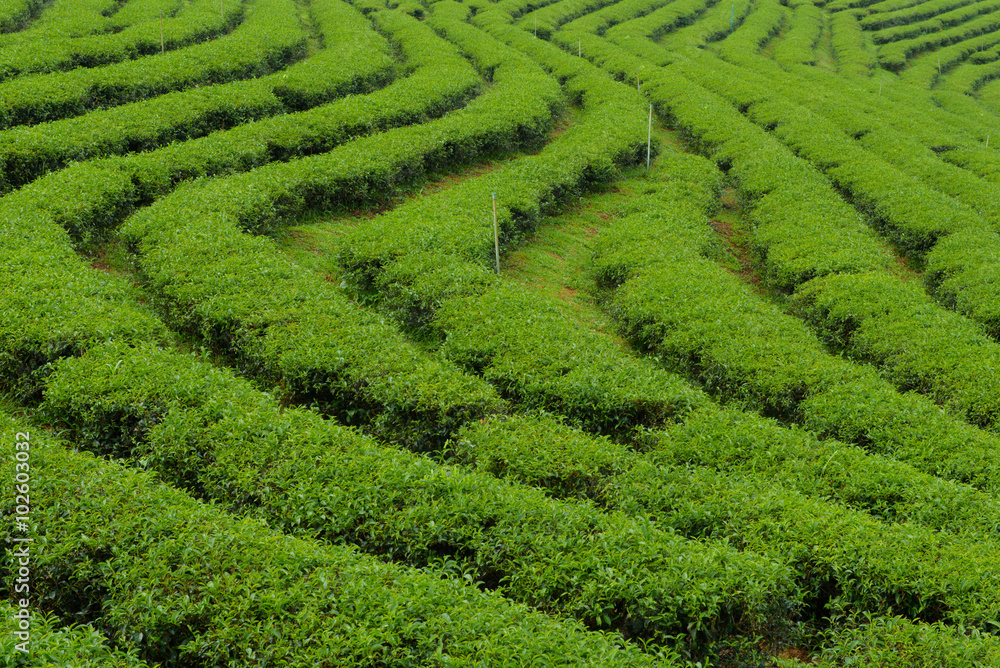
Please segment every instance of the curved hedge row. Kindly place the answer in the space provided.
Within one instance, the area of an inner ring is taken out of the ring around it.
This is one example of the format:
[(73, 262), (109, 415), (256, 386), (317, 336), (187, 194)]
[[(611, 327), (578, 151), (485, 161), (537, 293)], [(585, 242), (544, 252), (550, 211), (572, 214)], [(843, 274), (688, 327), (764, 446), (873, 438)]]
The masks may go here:
[(661, 5), (660, 0), (623, 0), (617, 3), (606, 6), (598, 10), (582, 16), (565, 24), (562, 29), (569, 31), (576, 31), (601, 35), (610, 27), (637, 17), (643, 16), (657, 10)]
[(480, 375), (522, 408), (541, 407), (563, 414), (591, 431), (625, 437), (637, 426), (658, 427), (682, 417), (695, 407), (706, 405), (707, 398), (678, 378), (624, 354), (612, 340), (575, 323), (557, 307), (523, 289), (498, 285), (481, 295), (455, 296), (445, 300), (436, 311), (431, 327), (444, 338), (442, 353), (458, 365)]
[[(899, 394), (873, 372), (830, 356), (802, 323), (754, 296), (748, 287), (714, 263), (700, 257), (684, 237), (671, 231), (683, 227), (677, 216), (662, 207), (659, 215), (627, 218), (597, 238), (595, 267), (598, 279), (611, 287), (619, 285), (611, 303), (612, 311), (631, 340), (723, 396), (768, 414), (800, 423), (821, 433), (855, 443), (908, 462), (920, 470), (988, 489), (996, 488), (999, 464), (995, 438), (946, 415), (922, 397)], [(645, 241), (658, 236), (657, 245)]]
[(688, 541), (631, 516), (601, 513), (588, 504), (549, 500), (540, 492), (383, 446), (299, 409), (285, 409), (246, 383), (191, 359), (145, 347), (108, 346), (59, 363), (47, 385), (44, 412), (78, 442), (99, 453), (130, 457), (157, 471), (165, 481), (216, 500), (237, 511), (249, 511), (288, 533), (359, 546), (362, 550), (417, 566), (437, 563), (544, 611), (575, 617), (593, 628), (619, 631), (629, 638), (662, 644), (676, 639), (696, 657), (734, 634), (761, 632), (794, 605), (788, 573), (778, 560), (763, 560), (720, 544)]
[(39, 12), (43, 5), (43, 0), (4, 0), (0, 5), (0, 33), (10, 33), (21, 29)]
[[(868, 8), (870, 13), (859, 18), (861, 28), (867, 31), (878, 31), (882, 29), (918, 22), (966, 5), (965, 0), (926, 0), (916, 3), (906, 0), (906, 2), (889, 4), (882, 2)], [(877, 33), (874, 37), (876, 44), (887, 40), (878, 39)], [(896, 8), (892, 7), (899, 4), (906, 5)]]
[[(895, 357), (891, 379), (903, 390), (918, 388), (928, 393), (940, 403), (956, 406), (961, 414), (981, 426), (991, 425), (996, 408), (996, 402), (989, 387), (988, 375), (983, 375), (985, 368), (976, 367), (971, 360), (960, 368), (948, 370), (949, 379), (943, 384), (936, 371), (948, 340), (947, 327), (941, 326), (927, 333), (938, 338), (925, 341), (914, 350), (912, 336), (908, 331), (898, 331), (887, 339), (885, 327), (880, 330), (878, 346), (899, 351), (910, 350), (909, 357)], [(755, 220), (766, 220), (770, 217), (796, 220), (793, 207), (803, 202), (803, 195), (791, 187), (795, 182), (791, 165), (784, 164), (778, 169), (764, 173), (776, 175), (777, 188), (756, 202), (751, 214)], [(968, 345), (965, 353), (992, 349), (993, 343), (978, 333), (972, 324), (957, 316), (930, 305), (928, 299), (927, 316), (938, 321), (943, 318), (967, 333)], [(801, 256), (801, 260), (815, 276), (829, 273), (830, 249), (822, 244), (817, 244)], [(739, 144), (739, 148), (717, 151), (716, 156), (733, 154), (735, 160), (741, 154), (767, 155), (769, 160), (774, 160), (775, 151), (747, 150), (747, 144)], [(907, 292), (903, 284), (886, 276), (882, 279), (883, 291), (891, 289), (899, 297)], [(888, 365), (887, 353), (875, 353), (858, 351), (864, 360), (874, 359)], [(816, 214), (813, 207), (799, 209), (810, 228), (815, 224)], [(798, 286), (809, 274), (799, 274), (786, 286), (791, 289)], [(838, 307), (858, 318), (851, 303), (839, 303)], [(841, 205), (840, 217), (851, 220), (849, 207)], [(774, 267), (773, 257), (765, 253), (763, 262), (766, 267)], [(654, 80), (651, 89), (653, 97), (662, 93)], [(843, 227), (835, 215), (831, 221), (831, 227)], [(758, 187), (763, 185), (760, 174), (754, 174)], [(967, 184), (974, 188), (982, 183), (971, 180)], [(757, 229), (754, 243), (758, 243), (762, 233)], [(913, 326), (913, 321), (906, 319), (906, 330)], [(682, 105), (675, 97), (673, 103), (676, 109)], [(738, 178), (745, 173), (742, 169), (735, 169)], [(691, 121), (705, 126), (704, 118), (696, 120)], [(838, 280), (851, 281), (858, 279), (846, 277)], [(740, 187), (746, 190), (746, 177)], [(810, 191), (815, 192), (816, 184), (811, 184)], [(870, 247), (874, 250), (876, 245), (869, 240)], [(982, 196), (981, 201), (988, 205), (988, 200)], [(756, 105), (751, 107), (751, 114), (755, 113)], [(641, 256), (646, 249), (636, 251)], [(891, 150), (900, 150), (897, 144)]]
[(364, 421), (378, 415), (386, 434), (416, 443), (430, 443), (447, 434), (454, 425), (483, 411), (497, 410), (497, 400), (487, 386), (417, 353), (388, 324), (353, 305), (336, 290), (317, 281), (283, 257), (268, 239), (253, 238), (242, 231), (265, 232), (307, 209), (385, 197), (397, 182), (411, 180), (427, 169), (542, 138), (551, 121), (552, 108), (561, 101), (557, 85), (538, 68), (512, 54), (495, 68), (495, 87), (463, 109), (436, 121), (356, 140), (322, 156), (263, 168), (228, 179), (186, 186), (133, 217), (123, 227), (122, 236), (137, 249), (144, 283), (173, 323), (234, 356), (248, 373), (261, 376), (303, 401), (314, 401), (345, 421), (356, 410)]
[(1000, 664), (1000, 642), (995, 635), (982, 633), (975, 629), (936, 623), (932, 625), (915, 624), (897, 617), (863, 618), (832, 630), (825, 635), (823, 648), (814, 659), (816, 668), (840, 668), (847, 666), (905, 665), (914, 668), (937, 668), (944, 665), (953, 668), (976, 668)]
[[(518, 23), (520, 27), (534, 31), (534, 27), (537, 23), (543, 37), (550, 36), (553, 31), (560, 26), (572, 20), (593, 12), (613, 3), (613, 0), (562, 0), (543, 6), (522, 17)], [(504, 9), (500, 3), (497, 8)]]
[[(908, 307), (892, 311), (895, 323), (885, 321), (869, 343), (852, 349), (859, 359), (877, 361), (890, 369), (889, 377), (902, 391), (917, 388), (933, 397), (937, 402), (952, 406), (967, 419), (980, 426), (989, 426), (999, 405), (989, 384), (988, 362), (979, 367), (975, 361), (990, 354), (995, 344), (987, 338), (970, 322), (935, 305), (918, 290), (914, 290), (898, 280), (885, 275), (871, 274), (867, 281), (877, 281), (880, 289), (869, 294), (869, 299), (881, 298), (878, 310), (907, 303), (920, 303), (922, 316), (902, 316)], [(838, 347), (844, 347), (851, 332), (868, 318), (881, 317), (868, 309), (858, 310), (860, 294), (853, 299), (838, 291), (837, 296), (827, 295), (827, 308), (850, 317), (848, 322), (825, 320), (821, 313), (810, 312), (809, 319), (822, 326), (822, 332), (837, 339)], [(767, 219), (768, 215), (787, 216), (789, 203), (782, 196), (773, 192), (756, 203), (751, 213), (754, 219)], [(820, 269), (832, 253), (818, 244), (813, 252), (802, 256), (803, 261), (812, 265), (819, 276), (825, 273)], [(991, 206), (982, 182), (970, 178), (959, 181), (967, 187), (966, 192), (978, 193), (978, 198), (970, 196), (970, 202)], [(895, 143), (880, 143), (880, 154), (890, 157), (908, 143), (904, 137), (894, 137)], [(864, 283), (857, 277), (844, 276), (820, 280), (824, 284)], [(779, 170), (782, 189), (789, 190), (791, 169), (786, 166)], [(964, 352), (953, 357), (950, 347), (959, 344), (953, 338), (963, 332)], [(886, 132), (880, 130), (865, 136), (864, 142)], [(775, 196), (782, 197), (783, 208), (774, 207)], [(966, 361), (955, 368), (954, 361), (963, 356)], [(891, 324), (901, 325), (904, 329), (892, 331)], [(925, 338), (914, 339), (915, 332), (922, 332)], [(814, 226), (816, 218), (813, 212), (808, 223)], [(764, 266), (771, 264), (772, 258), (765, 256)], [(795, 201), (801, 201), (797, 193), (790, 196)], [(802, 285), (800, 281), (787, 286), (793, 288)], [(922, 325), (917, 326), (914, 317), (921, 318)], [(810, 303), (811, 298), (804, 298), (803, 304)], [(849, 209), (843, 207), (846, 220)], [(760, 237), (760, 229), (754, 235)]]
[[(944, 47), (955, 45), (948, 53), (948, 58), (942, 53), (942, 68), (948, 68), (956, 51), (967, 55), (981, 46), (984, 34), (988, 37), (1000, 29), (1000, 12), (993, 12), (955, 26), (932, 31), (925, 34), (884, 44), (879, 48), (878, 55), (879, 65), (891, 71), (900, 71), (906, 66), (909, 58), (914, 55), (932, 49), (942, 52)], [(936, 60), (930, 57), (923, 59), (921, 80), (932, 82), (931, 71), (937, 73)], [(987, 45), (996, 42), (988, 41)]]
[(865, 48), (865, 40), (863, 32), (856, 17), (849, 12), (842, 12), (831, 15), (830, 22), (832, 34), (832, 44), (837, 62), (837, 70), (839, 74), (849, 76), (869, 76), (876, 63), (876, 57)]
[[(116, 0), (70, 0), (65, 2), (46, 3), (45, 7), (36, 7), (35, 11), (38, 15), (25, 30), (0, 34), (0, 45), (15, 44), (27, 36), (45, 38), (57, 35), (72, 37), (79, 37), (110, 30), (116, 9), (122, 5)], [(237, 4), (242, 8), (242, 2)]]
[[(262, 303), (276, 303), (262, 294), (279, 294), (268, 278), (278, 272), (288, 281), (299, 281), (301, 296), (310, 304), (316, 324), (334, 322), (345, 336), (352, 332), (350, 347), (361, 351), (368, 358), (345, 361), (336, 341), (319, 334), (325, 324), (318, 330), (307, 330), (292, 339), (304, 348), (298, 358), (284, 348), (267, 352), (258, 349), (261, 342), (254, 323), (245, 330), (247, 344), (271, 360), (282, 359), (289, 374), (289, 393), (319, 394), (315, 398), (335, 411), (341, 408), (338, 397), (355, 396), (357, 391), (363, 392), (373, 377), (365, 379), (373, 364), (396, 369), (396, 373), (383, 376), (368, 393), (381, 393), (384, 399), (395, 397), (419, 413), (437, 410), (425, 403), (430, 396), (437, 407), (480, 405), (496, 406), (496, 400), (486, 386), (470, 386), (471, 379), (461, 379), (440, 389), (436, 384), (457, 375), (418, 354), (391, 329), (359, 311), (329, 289), (312, 285), (303, 272), (296, 273), (289, 265), (283, 269), (274, 265), (276, 251), (271, 249), (260, 256), (261, 245), (247, 240), (247, 246), (233, 257), (256, 258), (263, 264), (260, 274), (247, 276), (242, 279), (256, 285), (262, 296), (233, 297), (228, 306), (216, 304), (220, 323), (209, 321), (206, 325), (208, 339), (227, 349), (238, 344), (231, 340), (234, 314), (230, 309), (236, 303), (243, 303), (253, 315), (252, 322), (259, 323), (261, 316), (257, 308)], [(164, 163), (154, 155), (123, 159), (109, 164), (83, 165), (40, 181), (7, 201), (16, 221), (27, 223), (16, 207), (43, 201), (43, 209), (38, 213), (45, 219), (62, 224), (81, 237), (88, 238), (105, 226), (112, 225), (132, 206), (153, 194), (167, 190), (171, 187), (171, 180), (183, 177), (192, 160), (197, 160), (197, 168), (201, 173), (226, 166), (220, 159), (230, 163), (230, 169), (240, 167), (245, 155), (205, 156), (194, 146), (183, 149), (190, 159), (182, 162), (168, 161), (175, 173), (164, 173)], [(384, 401), (373, 407), (361, 399), (356, 407), (347, 399), (342, 405), (359, 422), (382, 412)], [(331, 369), (343, 372), (345, 365), (354, 373), (363, 374), (356, 380), (358, 384), (324, 383)], [(418, 420), (407, 426), (420, 439), (432, 437), (442, 426), (431, 427)], [(280, 341), (279, 331), (298, 330), (275, 305), (276, 328), (271, 333)], [(204, 276), (215, 276), (208, 285), (227, 290), (227, 279), (212, 272), (221, 264), (212, 264)], [(221, 240), (229, 235), (240, 244), (238, 230), (223, 225), (214, 230)], [(93, 326), (79, 327), (82, 323), (76, 322), (78, 338), (87, 338)], [(183, 195), (160, 203), (161, 208), (187, 201)], [(277, 300), (296, 304), (296, 290)], [(230, 206), (241, 198), (238, 190), (229, 194)], [(397, 341), (397, 348), (380, 349), (386, 341)], [(263, 147), (265, 159), (268, 146), (251, 146), (252, 152), (260, 153)], [(210, 190), (203, 187), (185, 191), (186, 195)], [(327, 372), (314, 372), (317, 364), (326, 364)], [(373, 328), (379, 334), (375, 340), (368, 338)], [(321, 359), (308, 360), (309, 354), (320, 354)], [(205, 251), (218, 252), (209, 245), (200, 247)], [(194, 236), (195, 244), (205, 241), (203, 237)], [(59, 197), (49, 197), (48, 192), (59, 192)], [(67, 201), (66, 194), (79, 193)], [(256, 199), (247, 205), (252, 211)], [(322, 126), (311, 130), (322, 133)], [(399, 425), (406, 425), (406, 419), (401, 419)], [(215, 141), (215, 136), (202, 141)]]
[[(940, 32), (947, 28), (961, 25), (977, 17), (995, 12), (1000, 8), (1000, 3), (995, 0), (983, 0), (969, 4), (947, 0), (931, 0), (917, 5), (915, 9), (906, 10), (906, 14), (918, 20), (903, 21), (901, 25), (875, 30), (862, 19), (862, 26), (866, 29), (873, 30), (872, 39), (877, 44), (889, 43)], [(926, 20), (919, 20), (924, 17), (933, 17)]]
[[(124, 6), (132, 8), (131, 17), (119, 12), (113, 16), (114, 22), (107, 27), (115, 31), (79, 37), (64, 36), (74, 28), (66, 25), (57, 31), (50, 29), (45, 37), (45, 49), (38, 49), (39, 35), (27, 30), (18, 40), (8, 39), (4, 41), (0, 50), (0, 80), (22, 75), (72, 69), (76, 67), (96, 67), (159, 53), (161, 48), (174, 50), (211, 39), (231, 30), (238, 23), (247, 7), (239, 2), (233, 2), (227, 15), (220, 16), (218, 3), (211, 0), (197, 0), (188, 5), (179, 7), (174, 1), (154, 3), (128, 3)], [(80, 20), (86, 21), (90, 18), (85, 11), (77, 15)], [(163, 11), (162, 31), (163, 41), (160, 40), (160, 15)], [(167, 7), (154, 7), (155, 3)]]
[[(748, 207), (755, 226), (749, 241), (760, 262), (762, 275), (772, 286), (790, 293), (797, 285), (815, 276), (838, 271), (862, 271), (885, 268), (891, 261), (855, 211), (845, 203), (818, 171), (748, 120), (724, 100), (702, 88), (678, 72), (697, 69), (699, 76), (728, 81), (728, 94), (740, 97), (739, 105), (747, 106), (765, 94), (747, 86), (724, 70), (729, 65), (717, 60), (706, 62), (679, 58), (675, 67), (650, 71), (646, 91), (662, 116), (669, 118), (691, 145), (711, 156), (733, 176), (743, 205)], [(585, 41), (587, 55), (614, 73), (626, 73), (643, 61), (596, 37)]]
[(654, 40), (658, 40), (666, 34), (675, 31), (678, 27), (691, 25), (714, 3), (710, 0), (678, 0), (658, 9), (644, 16), (623, 22), (611, 27), (605, 32), (605, 36), (610, 40), (618, 42), (637, 35)]
[(482, 269), (493, 266), (492, 222), (488, 215), (492, 193), (497, 192), (501, 250), (519, 242), (537, 223), (541, 211), (590, 183), (608, 180), (622, 164), (633, 164), (645, 154), (647, 114), (635, 90), (615, 83), (593, 67), (559, 51), (556, 47), (510, 26), (497, 25), (492, 29), (542, 61), (557, 78), (565, 79), (571, 97), (581, 100), (587, 115), (555, 141), (549, 143), (538, 155), (524, 158), (481, 179), (471, 180), (436, 197), (426, 198), (374, 220), (357, 229), (343, 245), (338, 261), (361, 289), (374, 283), (377, 275), (401, 257), (429, 253), (475, 261)]
[(773, 53), (773, 59), (783, 66), (800, 65), (815, 65), (817, 58), (815, 48), (820, 36), (823, 26), (822, 10), (810, 1), (804, 1), (794, 6), (788, 29), (783, 39), (776, 44)]
[(135, 657), (134, 651), (125, 652), (108, 647), (107, 639), (90, 625), (78, 625), (63, 627), (56, 616), (29, 609), (31, 616), (28, 629), (28, 643), (21, 649), (16, 648), (26, 637), (16, 635), (23, 632), (16, 616), (21, 610), (11, 602), (2, 601), (0, 607), (0, 668), (26, 668), (30, 666), (72, 666), (76, 668), (148, 668), (148, 664)]
[[(748, 113), (757, 123), (773, 128), (774, 134), (826, 173), (835, 184), (852, 198), (856, 207), (866, 214), (907, 254), (926, 265), (925, 281), (930, 292), (941, 303), (981, 323), (994, 338), (1000, 335), (1000, 303), (992, 287), (996, 283), (994, 263), (988, 259), (1000, 251), (1000, 237), (983, 218), (970, 209), (926, 185), (917, 177), (891, 164), (880, 156), (859, 146), (829, 120), (813, 114), (776, 93), (773, 82), (754, 82), (754, 75), (747, 67), (739, 70), (749, 81), (750, 97), (744, 96), (742, 88), (726, 84), (731, 79), (720, 75), (718, 66), (713, 70), (702, 67), (685, 70), (726, 98), (749, 108)], [(965, 174), (931, 158), (921, 163), (920, 152), (901, 154), (907, 168), (920, 165), (927, 178), (936, 178), (954, 192), (962, 192), (985, 211), (995, 209), (983, 184)], [(893, 146), (889, 154), (898, 153), (902, 147)]]
[[(730, 168), (742, 200), (755, 226), (750, 242), (762, 265), (764, 279), (787, 293), (809, 278), (829, 273), (852, 272), (886, 268), (891, 259), (855, 211), (841, 199), (831, 185), (814, 167), (793, 154), (778, 141), (750, 123), (722, 99), (697, 86), (685, 78), (665, 71), (649, 88), (650, 97), (718, 162)], [(712, 115), (702, 111), (708, 104), (715, 110)]]
[(884, 376), (903, 391), (914, 389), (926, 395), (972, 424), (991, 429), (1000, 418), (1000, 389), (993, 380), (991, 369), (1000, 368), (1000, 347), (969, 320), (942, 309), (918, 287), (885, 274), (867, 274), (828, 276), (813, 280), (798, 289), (792, 301), (792, 310), (814, 328), (825, 343), (859, 361), (874, 363), (884, 370)]
[[(348, 92), (360, 93), (388, 84), (393, 64), (385, 38), (372, 30), (370, 24), (349, 6), (341, 2), (325, 3), (320, 28), (335, 45), (311, 58), (276, 73), (249, 81), (185, 90), (107, 110), (97, 111), (78, 117), (0, 131), (0, 168), (5, 188), (16, 188), (45, 173), (75, 161), (106, 155), (151, 150), (175, 140), (187, 140), (261, 118), (289, 112), (289, 104), (306, 96), (297, 83), (306, 63), (314, 60), (323, 66), (323, 76), (311, 73), (309, 86), (324, 86), (330, 100)], [(399, 45), (418, 79), (430, 76), (425, 70), (434, 65), (438, 86), (422, 88), (430, 111), (444, 105), (431, 94), (440, 88), (442, 97), (462, 99), (472, 88), (471, 69), (428, 33), (393, 18), (396, 13), (380, 12), (379, 24)], [(331, 115), (326, 130), (333, 138), (344, 133), (335, 131), (336, 109), (327, 109), (276, 123), (316, 126), (318, 115)], [(400, 104), (408, 99), (404, 90), (418, 84), (412, 82), (395, 87), (390, 98)], [(354, 125), (380, 127), (379, 113), (370, 110), (371, 120)], [(253, 131), (262, 138), (274, 133), (259, 124)]]
[(760, 0), (754, 2), (754, 10), (748, 15), (740, 26), (717, 44), (717, 52), (722, 58), (736, 62), (744, 62), (758, 52), (762, 46), (778, 33), (786, 18), (786, 9), (776, 0)]
[[(324, 1), (310, 5), (310, 14), (324, 48), (311, 56), (268, 77), (275, 82), (274, 92), (288, 108), (295, 110), (308, 109), (345, 95), (365, 93), (382, 86), (393, 79), (395, 64), (384, 38), (371, 30), (371, 24), (345, 1), (335, 2)], [(375, 20), (377, 29), (388, 35), (394, 46), (402, 49), (404, 55), (421, 54), (426, 64), (433, 48), (430, 44), (422, 45), (400, 32), (408, 30), (413, 33), (413, 27), (402, 28), (399, 23), (384, 18)], [(406, 58), (403, 65), (409, 69), (419, 66)], [(391, 12), (378, 12), (383, 17), (396, 14)]]
[(975, 64), (975, 57), (968, 59), (973, 62), (963, 63), (948, 73), (939, 84), (940, 88), (947, 90), (974, 96), (980, 88), (989, 82), (1000, 77), (1000, 62), (997, 62), (998, 55), (996, 50), (999, 47), (993, 47), (993, 53), (987, 55), (992, 57), (991, 61)]
[[(53, 222), (53, 212), (45, 207), (46, 201), (0, 199), (0, 259), (0, 381), (0, 391), (20, 402), (37, 401), (41, 395), (41, 386), (51, 361), (65, 355), (76, 355), (93, 345), (112, 340), (165, 341), (168, 336), (166, 328), (146, 310), (136, 305), (133, 292), (125, 280), (90, 268), (73, 252), (68, 233)], [(114, 209), (114, 195), (130, 187), (126, 178), (111, 180), (102, 175), (101, 184), (104, 195), (91, 202), (98, 216), (106, 212), (101, 208)]]
[(992, 29), (983, 34), (966, 38), (953, 44), (935, 49), (933, 57), (929, 55), (910, 64), (908, 68), (901, 72), (900, 78), (903, 82), (926, 89), (936, 87), (942, 76), (946, 78), (950, 75), (953, 68), (962, 64), (974, 54), (985, 48), (991, 47), (1000, 43), (1000, 30)]
[[(258, 121), (187, 142), (174, 144), (148, 153), (81, 164), (42, 179), (13, 201), (27, 196), (29, 202), (43, 201), (55, 210), (75, 207), (76, 212), (59, 214), (77, 238), (84, 241), (100, 237), (101, 228), (116, 224), (128, 211), (171, 190), (177, 182), (195, 177), (243, 171), (278, 160), (325, 151), (355, 135), (441, 115), (478, 90), (480, 79), (457, 51), (421, 24), (395, 13), (376, 14), (376, 20), (400, 39), (412, 64), (419, 67), (412, 75), (368, 96), (353, 96), (310, 111)], [(107, 208), (97, 224), (77, 218), (88, 215), (87, 197), (111, 198), (94, 206)], [(111, 185), (124, 173), (133, 181), (134, 188), (105, 193), (99, 174), (106, 174)]]
[[(755, 8), (755, 3), (748, 0), (737, 0), (729, 3), (729, 12), (725, 11), (726, 3), (720, 2), (713, 5), (693, 24), (681, 28), (662, 37), (661, 42), (664, 46), (670, 49), (683, 49), (687, 47), (703, 47), (709, 43), (719, 41), (742, 24)], [(620, 43), (624, 48), (628, 48), (628, 44)]]
[(102, 106), (134, 101), (196, 85), (223, 82), (239, 78), (263, 75), (288, 64), (304, 55), (305, 39), (298, 18), (297, 5), (291, 0), (257, 0), (247, 11), (246, 21), (230, 34), (222, 38), (169, 53), (102, 67), (28, 76), (0, 83), (0, 127), (37, 123), (78, 114)]
[(633, 163), (646, 133), (646, 118), (636, 92), (594, 72), (592, 67), (517, 29), (497, 24), (492, 28), (567, 78), (566, 87), (581, 94), (586, 112), (579, 122), (538, 154), (376, 218), (351, 232), (340, 246), (338, 262), (357, 291), (374, 291), (384, 306), (408, 327), (418, 328), (442, 341), (444, 355), (494, 383), (504, 395), (524, 404), (559, 409), (596, 432), (626, 431), (637, 424), (658, 425), (704, 400), (690, 389), (621, 353), (609, 340), (591, 333), (542, 300), (492, 278), (488, 269), (495, 261), (487, 206), (497, 192), (502, 248), (509, 248), (537, 224), (540, 214), (586, 185), (609, 178), (618, 163)]
[[(979, 543), (905, 523), (887, 525), (867, 515), (791, 491), (770, 472), (719, 472), (688, 463), (678, 465), (671, 433), (644, 455), (631, 454), (608, 442), (573, 431), (549, 419), (512, 418), (473, 426), (461, 432), (452, 447), (460, 461), (522, 483), (543, 487), (555, 496), (586, 497), (605, 507), (631, 515), (649, 516), (690, 536), (720, 538), (747, 549), (791, 561), (809, 607), (802, 613), (822, 617), (842, 609), (887, 614), (895, 612), (926, 621), (947, 620), (989, 630), (1000, 604), (996, 589), (997, 543), (987, 541)], [(711, 428), (699, 441), (715, 441), (721, 448), (754, 432), (754, 428), (731, 431), (740, 421), (717, 414), (697, 426)], [(700, 442), (686, 444), (697, 462)], [(914, 554), (934, 555), (932, 559), (914, 560)], [(743, 417), (744, 422), (760, 423), (760, 419)]]
[[(612, 636), (585, 631), (577, 622), (558, 621), (437, 573), (414, 571), (359, 555), (352, 549), (281, 536), (254, 519), (237, 520), (156, 481), (153, 477), (77, 452), (36, 430), (31, 430), (31, 456), (35, 547), (32, 583), (36, 600), (45, 600), (48, 608), (89, 621), (117, 645), (147, 661), (196, 666), (262, 666), (371, 665), (372, 660), (387, 666), (542, 663), (546, 665), (643, 666), (662, 665)], [(14, 433), (30, 429), (4, 417), (0, 449), (6, 460), (13, 455)], [(13, 487), (5, 484), (0, 500), (6, 515), (14, 507)], [(10, 581), (7, 561), (0, 566), (4, 581)]]
[(948, 481), (921, 471), (909, 464), (831, 439), (822, 439), (805, 430), (783, 428), (773, 421), (748, 413), (710, 408), (692, 413), (685, 421), (660, 434), (654, 434), (646, 445), (659, 464), (675, 466), (690, 464), (709, 467), (724, 473), (755, 475), (762, 479), (776, 480), (784, 487), (804, 496), (870, 515), (889, 524), (913, 524), (954, 536), (957, 540), (994, 545), (1000, 537), (999, 504), (994, 496), (964, 484)]
[(694, 466), (714, 469), (719, 476), (751, 474), (779, 482), (781, 487), (805, 497), (868, 514), (885, 523), (911, 523), (975, 542), (992, 543), (1000, 534), (997, 500), (970, 487), (925, 474), (906, 464), (829, 439), (821, 440), (807, 431), (783, 428), (773, 421), (747, 412), (709, 407), (691, 412), (683, 422), (665, 431), (645, 434), (641, 455), (609, 440), (580, 432), (547, 415), (505, 416), (469, 425), (458, 432), (446, 451), (460, 463), (502, 477), (541, 487), (556, 498), (587, 498), (599, 503), (615, 485), (614, 479), (642, 460), (664, 468)]

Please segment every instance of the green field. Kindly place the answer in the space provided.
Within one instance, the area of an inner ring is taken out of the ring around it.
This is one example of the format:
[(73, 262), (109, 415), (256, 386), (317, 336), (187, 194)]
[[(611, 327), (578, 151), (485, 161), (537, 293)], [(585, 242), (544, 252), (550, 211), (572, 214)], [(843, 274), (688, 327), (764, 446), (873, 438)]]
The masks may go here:
[(1000, 0), (402, 0), (0, 0), (0, 489), (3, 589), (0, 667), (561, 666), (986, 668), (1000, 665), (1000, 256)]

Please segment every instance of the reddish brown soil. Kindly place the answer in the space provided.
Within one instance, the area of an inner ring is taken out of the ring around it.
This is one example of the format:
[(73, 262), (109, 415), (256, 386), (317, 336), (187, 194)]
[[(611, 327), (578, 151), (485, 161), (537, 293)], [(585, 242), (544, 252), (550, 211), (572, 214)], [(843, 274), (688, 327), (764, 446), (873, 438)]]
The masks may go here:
[(740, 265), (741, 270), (735, 273), (741, 280), (752, 285), (760, 292), (764, 292), (760, 286), (761, 278), (754, 268), (753, 263), (745, 248), (738, 245), (733, 241), (735, 234), (730, 223), (716, 220), (710, 222), (722, 238), (729, 249), (736, 258)]
[(804, 650), (797, 648), (786, 648), (779, 653), (777, 657), (784, 659), (794, 659), (803, 662), (813, 664), (818, 662), (810, 656), (809, 653)]

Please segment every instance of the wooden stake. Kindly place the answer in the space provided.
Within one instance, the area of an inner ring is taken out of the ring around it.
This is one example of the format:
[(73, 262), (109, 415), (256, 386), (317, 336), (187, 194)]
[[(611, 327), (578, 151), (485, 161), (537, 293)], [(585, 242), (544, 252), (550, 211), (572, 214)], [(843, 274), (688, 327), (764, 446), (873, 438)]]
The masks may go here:
[(159, 14), (160, 39), (161, 43), (161, 54), (165, 53), (164, 37), (163, 26), (163, 20), (162, 9)]
[(653, 105), (650, 103), (649, 110), (648, 132), (647, 147), (647, 163), (646, 168), (648, 173), (650, 168), (651, 148), (651, 129), (653, 110)]
[(493, 221), (494, 225), (495, 247), (496, 268), (496, 272), (499, 277), (500, 273), (500, 255), (499, 250), (498, 229), (496, 203), (496, 193), (492, 193), (493, 209)]
[(639, 71), (637, 68), (636, 76), (637, 88), (637, 92), (641, 92), (640, 85)]
[(988, 133), (985, 145), (988, 149), (988, 147), (989, 142), (990, 136)]

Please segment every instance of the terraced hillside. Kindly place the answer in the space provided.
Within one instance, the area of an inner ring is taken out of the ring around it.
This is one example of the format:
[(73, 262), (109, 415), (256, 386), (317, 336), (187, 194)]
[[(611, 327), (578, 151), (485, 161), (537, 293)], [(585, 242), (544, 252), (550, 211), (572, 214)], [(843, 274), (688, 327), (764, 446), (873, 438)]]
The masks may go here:
[(436, 0), (7, 0), (0, 4), (0, 416), (4, 610), (0, 666), (824, 666), (1000, 666), (1000, 287), (1000, 1), (738, 0)]

